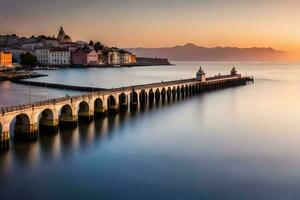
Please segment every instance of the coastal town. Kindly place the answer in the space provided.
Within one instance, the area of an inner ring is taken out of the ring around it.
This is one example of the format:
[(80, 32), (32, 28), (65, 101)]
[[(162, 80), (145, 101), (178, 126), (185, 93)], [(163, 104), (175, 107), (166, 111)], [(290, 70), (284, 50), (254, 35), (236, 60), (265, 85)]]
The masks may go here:
[(79, 41), (73, 42), (73, 41), (70, 35), (66, 34), (63, 27), (60, 27), (57, 37), (53, 36), (49, 37), (43, 35), (37, 36), (31, 36), (30, 38), (20, 37), (14, 34), (10, 35), (4, 35), (0, 36), (0, 69), (11, 69), (17, 67), (25, 67), (43, 68), (66, 67), (70, 66), (77, 67), (88, 67), (92, 66), (101, 67), (116, 67), (140, 65), (163, 64), (169, 64), (167, 60), (155, 58), (138, 58), (129, 51), (115, 47), (108, 47), (99, 42), (92, 42), (94, 41), (87, 42)]

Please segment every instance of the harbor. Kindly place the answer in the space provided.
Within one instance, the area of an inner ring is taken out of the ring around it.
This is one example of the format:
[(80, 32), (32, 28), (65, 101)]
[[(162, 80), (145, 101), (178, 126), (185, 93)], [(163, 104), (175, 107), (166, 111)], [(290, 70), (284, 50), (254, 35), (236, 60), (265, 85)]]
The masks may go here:
[(46, 76), (48, 75), (40, 74), (35, 72), (25, 71), (1, 71), (0, 74), (0, 81), (13, 80), (28, 79), (41, 77)]

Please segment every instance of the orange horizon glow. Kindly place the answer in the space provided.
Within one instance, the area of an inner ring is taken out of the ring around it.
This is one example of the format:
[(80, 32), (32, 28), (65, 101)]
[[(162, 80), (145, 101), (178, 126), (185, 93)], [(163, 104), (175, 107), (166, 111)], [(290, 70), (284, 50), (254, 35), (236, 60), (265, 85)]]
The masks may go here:
[[(99, 41), (109, 46), (116, 46), (125, 48), (136, 47), (169, 47), (191, 43), (199, 46), (212, 47), (218, 46), (247, 48), (256, 47), (269, 47), (291, 53), (300, 53), (300, 14), (298, 10), (300, 2), (295, 0), (282, 1), (278, 0), (256, 0), (250, 1), (242, 0), (238, 1), (234, 0), (223, 1), (219, 0), (204, 0), (200, 2), (196, 0), (162, 0), (158, 1), (138, 0), (123, 0), (103, 1), (89, 0), (88, 3), (82, 2), (73, 5), (67, 0), (54, 0), (44, 5), (39, 5), (35, 0), (29, 0), (25, 2), (18, 0), (11, 0), (6, 6), (11, 8), (0, 13), (0, 17), (7, 19), (0, 22), (1, 34), (8, 34), (15, 33), (21, 36), (42, 35), (56, 36), (59, 27), (63, 25), (67, 34), (71, 36), (74, 41), (80, 40), (87, 41)], [(13, 17), (10, 13), (17, 13)]]

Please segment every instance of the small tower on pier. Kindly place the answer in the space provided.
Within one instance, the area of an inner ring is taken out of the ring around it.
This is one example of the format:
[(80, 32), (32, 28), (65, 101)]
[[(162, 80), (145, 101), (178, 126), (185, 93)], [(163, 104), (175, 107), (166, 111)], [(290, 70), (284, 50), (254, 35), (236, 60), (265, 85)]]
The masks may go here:
[(200, 81), (201, 82), (205, 82), (206, 80), (206, 75), (201, 66), (200, 67), (196, 75), (196, 80)]
[(241, 74), (238, 74), (236, 69), (233, 65), (233, 67), (231, 71), (231, 76), (236, 76), (241, 77)]

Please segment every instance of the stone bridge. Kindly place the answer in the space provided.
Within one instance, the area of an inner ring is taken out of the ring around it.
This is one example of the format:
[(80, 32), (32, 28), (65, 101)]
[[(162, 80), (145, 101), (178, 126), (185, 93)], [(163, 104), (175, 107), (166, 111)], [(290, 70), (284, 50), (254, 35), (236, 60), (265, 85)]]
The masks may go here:
[(79, 120), (84, 120), (88, 121), (92, 120), (94, 116), (105, 116), (109, 114), (115, 114), (121, 111), (133, 110), (146, 106), (184, 99), (188, 97), (205, 91), (245, 85), (249, 82), (253, 82), (253, 77), (242, 77), (239, 75), (232, 75), (210, 77), (204, 80), (194, 79), (188, 79), (140, 85), (119, 88), (98, 92), (94, 92), (77, 96), (59, 98), (27, 104), (0, 108), (0, 142), (4, 149), (8, 144), (11, 133), (14, 133), (14, 138), (32, 140), (37, 139), (39, 132), (57, 132), (59, 126), (76, 126)]

